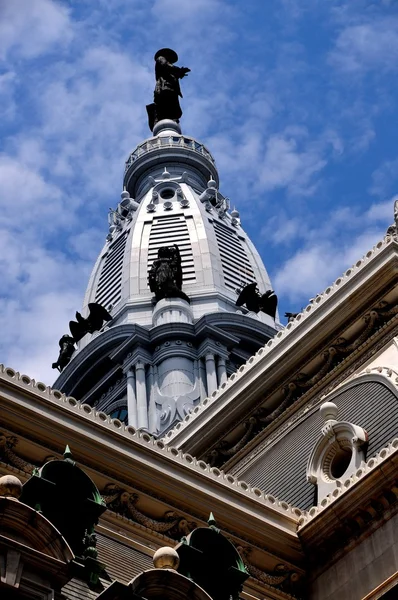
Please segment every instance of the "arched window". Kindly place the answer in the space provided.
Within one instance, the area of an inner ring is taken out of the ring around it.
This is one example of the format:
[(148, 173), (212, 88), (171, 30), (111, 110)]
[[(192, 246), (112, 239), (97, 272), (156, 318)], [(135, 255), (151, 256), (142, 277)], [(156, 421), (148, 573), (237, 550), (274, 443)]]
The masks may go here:
[(117, 419), (126, 424), (127, 424), (127, 419), (128, 413), (126, 405), (121, 407), (117, 408), (110, 413), (110, 417), (113, 419)]

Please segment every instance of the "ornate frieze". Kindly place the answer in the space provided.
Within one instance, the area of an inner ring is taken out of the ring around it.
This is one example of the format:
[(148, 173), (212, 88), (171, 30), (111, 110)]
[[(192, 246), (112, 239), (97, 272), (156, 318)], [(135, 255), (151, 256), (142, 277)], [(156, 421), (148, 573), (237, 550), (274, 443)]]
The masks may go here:
[(232, 444), (222, 440), (203, 457), (213, 466), (221, 466), (232, 456), (242, 449), (246, 444), (275, 420), (282, 415), (284, 411), (315, 385), (320, 383), (336, 366), (350, 356), (373, 334), (387, 322), (398, 314), (398, 305), (394, 303), (390, 305), (383, 300), (362, 317), (362, 327), (355, 335), (350, 338), (341, 335), (332, 342), (329, 347), (321, 352), (317, 361), (313, 361), (312, 372), (309, 367), (306, 372), (300, 372), (291, 380), (280, 387), (279, 394), (281, 401), (275, 409), (271, 412), (264, 406), (259, 407), (243, 424), (243, 429), (238, 439), (235, 438)]
[(137, 504), (139, 500), (139, 494), (129, 492), (119, 487), (116, 484), (108, 483), (101, 493), (105, 501), (108, 508), (115, 512), (133, 520), (142, 525), (155, 532), (165, 534), (174, 539), (179, 540), (183, 535), (187, 535), (198, 525), (194, 522), (187, 521), (185, 517), (179, 516), (175, 511), (168, 511), (164, 514), (162, 519), (155, 519), (137, 509)]
[(18, 441), (15, 436), (7, 436), (0, 433), (0, 460), (22, 471), (27, 474), (32, 474), (36, 467), (37, 466), (23, 459), (17, 455), (14, 451)]

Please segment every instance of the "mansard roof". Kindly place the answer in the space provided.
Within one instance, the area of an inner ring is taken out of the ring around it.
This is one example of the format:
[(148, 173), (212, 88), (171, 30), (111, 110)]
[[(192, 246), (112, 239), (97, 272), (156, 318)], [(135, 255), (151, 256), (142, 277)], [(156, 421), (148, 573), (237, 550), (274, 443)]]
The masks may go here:
[(230, 468), (256, 447), (266, 436), (311, 398), (331, 388), (347, 376), (347, 371), (356, 361), (397, 326), (398, 300), (398, 242), (395, 236), (387, 235), (322, 293), (317, 295), (301, 313), (242, 366), (210, 397), (203, 400), (185, 419), (166, 434), (164, 441), (208, 460), (215, 456), (215, 464), (225, 464)]

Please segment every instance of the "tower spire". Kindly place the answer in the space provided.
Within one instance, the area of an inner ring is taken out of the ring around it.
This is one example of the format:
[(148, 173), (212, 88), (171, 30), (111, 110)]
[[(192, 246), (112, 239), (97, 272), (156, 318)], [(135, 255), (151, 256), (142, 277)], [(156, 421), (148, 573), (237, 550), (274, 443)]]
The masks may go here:
[[(155, 90), (153, 136), (141, 142), (131, 153), (126, 162), (121, 200), (110, 214), (109, 232), (89, 281), (84, 302), (83, 316), (97, 303), (109, 312), (111, 318), (102, 329), (86, 329), (88, 333), (79, 338), (77, 350), (56, 383), (57, 388), (136, 428), (148, 430), (153, 435), (162, 435), (226, 381), (227, 377), (271, 338), (276, 330), (272, 311), (264, 312), (264, 307), (271, 289), (267, 272), (256, 249), (243, 229), (236, 208), (231, 213), (229, 199), (223, 194), (214, 158), (204, 144), (187, 135), (182, 136), (179, 121), (179, 80), (188, 70), (175, 71), (176, 54), (164, 48), (155, 55), (157, 76), (174, 73), (174, 89), (163, 87)], [(251, 286), (245, 297), (249, 302), (237, 304), (236, 289)]]

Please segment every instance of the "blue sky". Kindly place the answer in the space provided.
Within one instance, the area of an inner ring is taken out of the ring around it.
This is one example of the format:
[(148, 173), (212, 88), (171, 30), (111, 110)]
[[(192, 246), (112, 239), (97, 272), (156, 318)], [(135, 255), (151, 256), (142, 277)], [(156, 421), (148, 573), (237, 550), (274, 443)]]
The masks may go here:
[(398, 193), (397, 103), (398, 91), (398, 1), (392, 0), (81, 0), (0, 0), (0, 224), (1, 362), (50, 384), (57, 374), (50, 368), (58, 353), (58, 343), (76, 309), (80, 308), (91, 268), (107, 234), (107, 212), (120, 198), (124, 161), (135, 145), (148, 136), (145, 108), (153, 94), (153, 53), (164, 45), (178, 50), (181, 65), (193, 70), (183, 82), (183, 131), (205, 143), (216, 158), (221, 180), (220, 189), (240, 211), (242, 224), (260, 251), (280, 301), (280, 312), (299, 310), (379, 240), (392, 220), (394, 196)]

